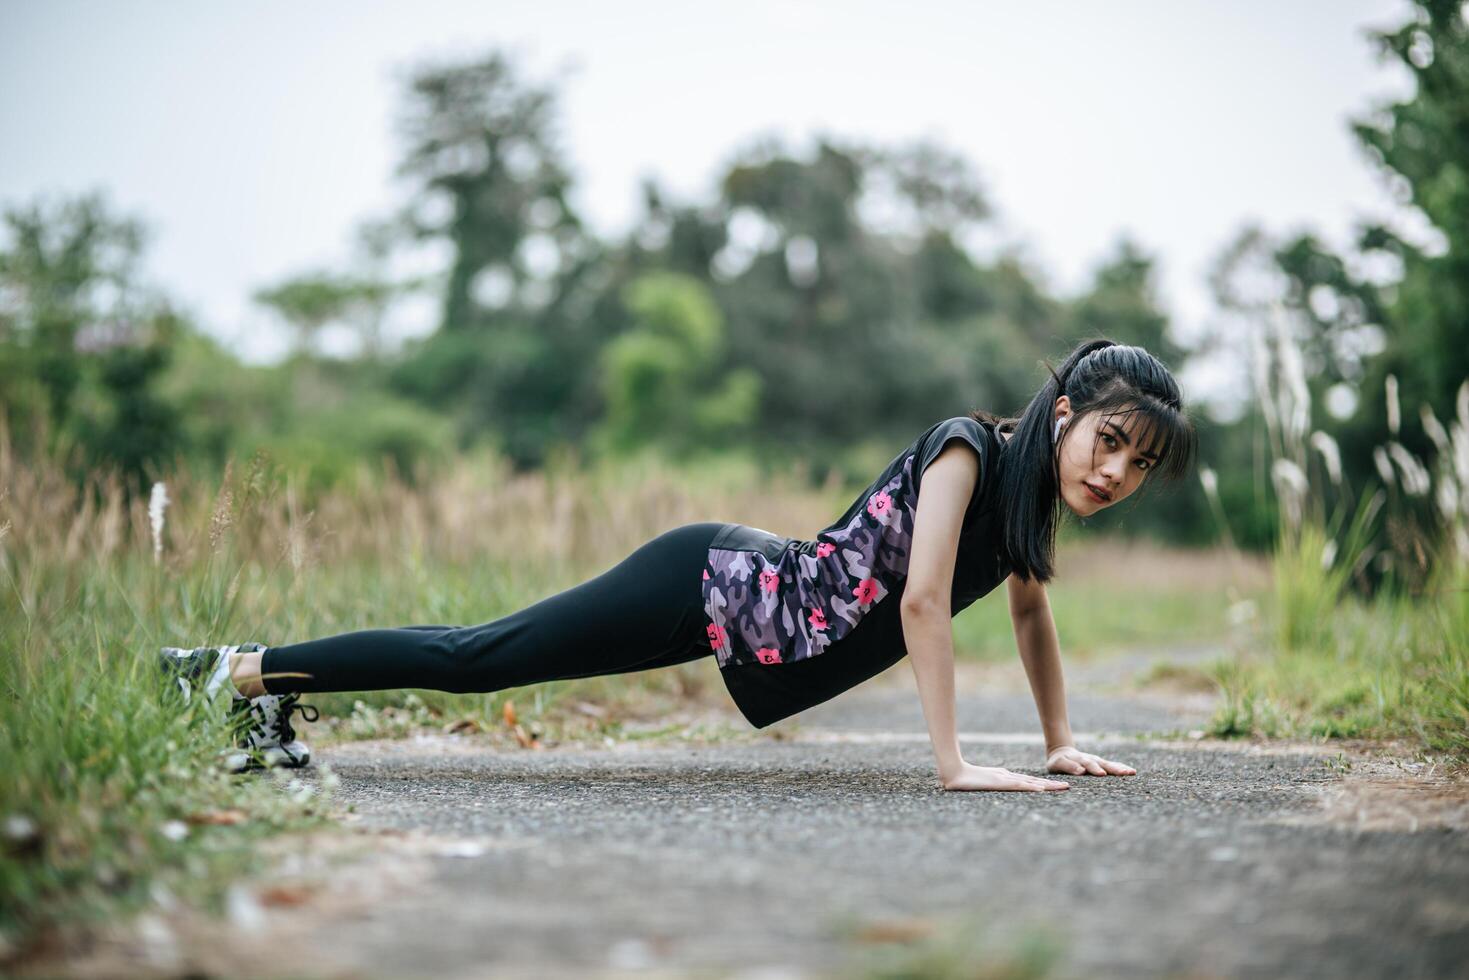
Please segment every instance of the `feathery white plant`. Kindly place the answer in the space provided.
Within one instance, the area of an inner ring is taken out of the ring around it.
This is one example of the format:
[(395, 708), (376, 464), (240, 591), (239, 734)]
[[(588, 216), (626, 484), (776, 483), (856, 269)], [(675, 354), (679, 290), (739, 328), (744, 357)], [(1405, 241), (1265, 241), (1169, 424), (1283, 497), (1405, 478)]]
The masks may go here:
[(1269, 349), (1264, 330), (1259, 328), (1250, 330), (1251, 378), (1270, 442), (1278, 456), (1280, 447), (1275, 398), (1270, 388), (1271, 362)]
[(1398, 391), (1398, 381), (1394, 375), (1388, 374), (1385, 380), (1385, 389), (1387, 422), (1390, 433), (1395, 437), (1399, 435), (1401, 424), (1401, 415)]
[(163, 482), (155, 482), (152, 486), (148, 508), (148, 513), (153, 539), (155, 564), (161, 560), (162, 544), (162, 536), (165, 518), (165, 511), (169, 503), (166, 487)]
[(1390, 458), (1382, 446), (1378, 446), (1373, 448), (1373, 460), (1379, 477), (1385, 486), (1393, 486), (1397, 482)]
[(1203, 489), (1206, 494), (1211, 497), (1216, 497), (1218, 492), (1218, 480), (1216, 472), (1210, 467), (1201, 465), (1198, 469), (1199, 478)]
[(1277, 347), (1280, 369), (1280, 385), (1282, 429), (1287, 443), (1287, 452), (1300, 464), (1304, 463), (1303, 441), (1310, 427), (1310, 394), (1300, 350), (1291, 332), (1289, 321), (1277, 303), (1272, 319), (1277, 337)]
[(1423, 428), (1434, 444), (1439, 453), (1447, 455), (1450, 451), (1450, 438), (1447, 432), (1432, 410), (1431, 406), (1426, 403), (1420, 403), (1420, 417)]
[(1292, 460), (1285, 458), (1279, 458), (1271, 466), (1271, 476), (1276, 492), (1285, 509), (1291, 526), (1298, 527), (1302, 518), (1304, 502), (1309, 489), (1309, 483), (1303, 470)]
[(1450, 426), (1452, 450), (1451, 455), (1453, 471), (1461, 491), (1461, 510), (1464, 515), (1469, 515), (1469, 380), (1460, 385), (1456, 402), (1457, 418)]
[(1445, 523), (1452, 524), (1459, 511), (1460, 495), (1459, 490), (1454, 481), (1447, 473), (1441, 473), (1435, 491), (1435, 502)]
[(1401, 475), (1401, 481), (1404, 492), (1410, 496), (1423, 496), (1431, 489), (1431, 479), (1427, 469), (1420, 460), (1394, 439), (1387, 444), (1387, 453), (1396, 464)]
[(1329, 477), (1333, 485), (1340, 485), (1342, 476), (1341, 460), (1339, 446), (1333, 438), (1323, 431), (1317, 430), (1310, 436), (1310, 443), (1321, 455)]

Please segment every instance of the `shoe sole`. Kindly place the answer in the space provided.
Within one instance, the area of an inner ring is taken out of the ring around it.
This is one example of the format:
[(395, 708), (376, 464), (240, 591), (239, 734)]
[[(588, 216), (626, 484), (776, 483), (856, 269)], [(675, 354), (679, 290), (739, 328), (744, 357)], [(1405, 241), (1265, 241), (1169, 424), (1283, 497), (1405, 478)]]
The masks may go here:
[(309, 751), (298, 759), (288, 757), (278, 758), (268, 762), (262, 762), (253, 755), (249, 755), (244, 765), (225, 765), (231, 773), (238, 773), (278, 768), (289, 769), (307, 768), (311, 763), (311, 756)]

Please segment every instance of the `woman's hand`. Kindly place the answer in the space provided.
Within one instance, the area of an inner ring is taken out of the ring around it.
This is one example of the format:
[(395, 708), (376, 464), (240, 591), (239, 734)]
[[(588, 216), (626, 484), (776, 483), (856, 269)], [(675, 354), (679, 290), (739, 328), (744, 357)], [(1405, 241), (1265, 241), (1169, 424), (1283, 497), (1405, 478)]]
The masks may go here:
[(961, 768), (952, 774), (941, 777), (942, 788), (946, 790), (971, 791), (1006, 791), (1037, 792), (1067, 790), (1070, 786), (1066, 782), (1035, 777), (1009, 771), (1003, 768), (974, 766), (967, 763), (961, 763)]
[(1111, 775), (1135, 775), (1137, 770), (1127, 765), (1103, 759), (1098, 756), (1081, 751), (1074, 746), (1060, 746), (1048, 753), (1045, 766), (1049, 772), (1076, 775), (1089, 774), (1098, 776)]

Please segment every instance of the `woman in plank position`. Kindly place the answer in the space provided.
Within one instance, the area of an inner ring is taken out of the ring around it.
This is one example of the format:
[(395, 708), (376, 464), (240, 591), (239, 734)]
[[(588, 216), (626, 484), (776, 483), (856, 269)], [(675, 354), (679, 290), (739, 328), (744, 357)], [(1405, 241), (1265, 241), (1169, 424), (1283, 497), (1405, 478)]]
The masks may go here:
[(1057, 638), (1045, 588), (1053, 573), (1055, 530), (1064, 508), (1084, 518), (1129, 497), (1156, 470), (1170, 480), (1189, 472), (1197, 441), (1171, 372), (1146, 350), (1098, 339), (1077, 346), (1015, 419), (980, 411), (934, 423), (898, 454), (838, 520), (808, 541), (736, 523), (694, 522), (661, 533), (598, 577), (477, 627), (440, 625), (365, 630), (273, 647), (255, 643), (162, 651), (162, 665), (183, 692), (229, 693), (238, 745), (229, 767), (305, 766), (311, 755), (290, 724), (294, 709), (315, 721), (314, 709), (298, 702), (302, 693), (415, 688), (457, 692), (489, 692), (551, 680), (646, 670), (714, 656), (727, 689), (743, 715), (757, 729), (823, 702), (910, 656), (943, 788), (953, 790), (1062, 791), (1067, 782), (966, 763), (956, 731), (952, 616), (1006, 580), (1014, 633), (1043, 727), (1048, 773), (1131, 776), (1136, 770), (1077, 748), (1068, 724)]

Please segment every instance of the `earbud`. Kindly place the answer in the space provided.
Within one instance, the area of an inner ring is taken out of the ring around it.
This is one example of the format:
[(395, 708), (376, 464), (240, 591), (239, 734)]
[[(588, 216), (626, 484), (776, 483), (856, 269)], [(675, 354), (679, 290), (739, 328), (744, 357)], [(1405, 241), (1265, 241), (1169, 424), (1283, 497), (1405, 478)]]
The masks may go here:
[(1067, 423), (1069, 419), (1069, 416), (1063, 416), (1057, 420), (1053, 432), (1053, 442), (1057, 441), (1061, 427)]

